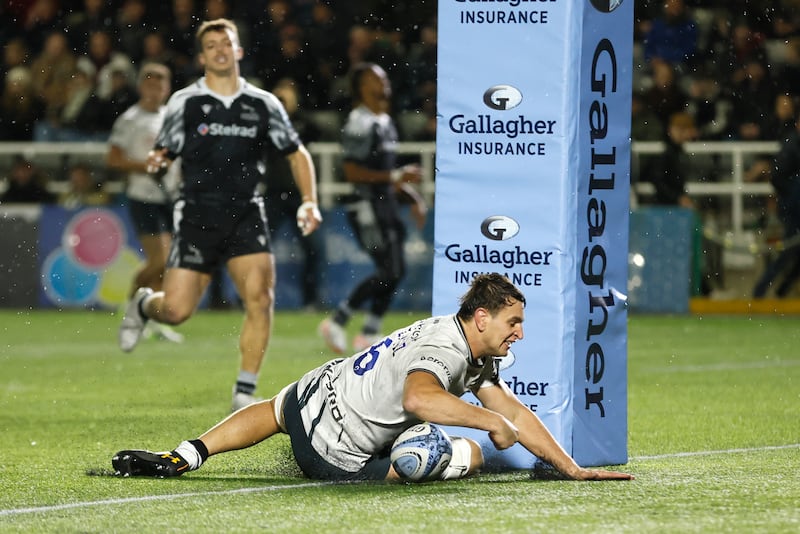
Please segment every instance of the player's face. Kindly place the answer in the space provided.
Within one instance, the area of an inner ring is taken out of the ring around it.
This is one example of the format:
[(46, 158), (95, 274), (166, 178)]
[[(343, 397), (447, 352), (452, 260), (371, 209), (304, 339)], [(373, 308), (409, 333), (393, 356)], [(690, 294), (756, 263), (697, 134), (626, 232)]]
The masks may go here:
[(235, 71), (238, 60), (242, 58), (242, 50), (239, 45), (235, 34), (231, 30), (219, 31), (210, 30), (203, 35), (201, 42), (202, 47), (199, 57), (200, 62), (206, 70), (212, 73), (223, 75)]
[(170, 82), (162, 76), (152, 75), (147, 75), (141, 80), (139, 87), (140, 97), (147, 102), (157, 106), (163, 103), (169, 95), (170, 87)]
[(523, 332), (522, 323), (524, 319), (524, 309), (521, 302), (514, 300), (512, 304), (503, 308), (494, 315), (488, 315), (486, 326), (484, 331), (485, 341), (491, 354), (495, 356), (505, 356), (513, 343), (518, 340), (523, 338)]
[(387, 111), (388, 104), (391, 97), (391, 87), (388, 78), (384, 70), (378, 67), (374, 67), (362, 74), (361, 85), (361, 91), (362, 101), (371, 109), (375, 111)]

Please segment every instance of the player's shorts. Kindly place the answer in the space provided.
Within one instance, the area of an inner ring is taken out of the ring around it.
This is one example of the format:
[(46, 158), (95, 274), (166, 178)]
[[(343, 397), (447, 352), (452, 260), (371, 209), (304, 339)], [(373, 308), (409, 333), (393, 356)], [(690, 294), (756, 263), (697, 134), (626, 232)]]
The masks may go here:
[(180, 199), (174, 204), (173, 217), (175, 232), (167, 265), (172, 268), (177, 267), (210, 274), (220, 265), (235, 257), (257, 253), (271, 253), (271, 245), (268, 230), (263, 198), (259, 196), (246, 201), (232, 202), (226, 203), (194, 198)]
[(171, 233), (172, 229), (172, 208), (170, 203), (152, 203), (129, 199), (128, 202), (128, 209), (137, 235), (156, 235), (164, 233)]
[(390, 464), (389, 451), (372, 457), (359, 471), (349, 472), (331, 464), (312, 447), (311, 440), (303, 424), (297, 394), (297, 385), (295, 382), (286, 393), (283, 405), (283, 413), (286, 430), (290, 437), (293, 453), (300, 468), (309, 478), (323, 480), (349, 481), (362, 480), (384, 480), (389, 472)]

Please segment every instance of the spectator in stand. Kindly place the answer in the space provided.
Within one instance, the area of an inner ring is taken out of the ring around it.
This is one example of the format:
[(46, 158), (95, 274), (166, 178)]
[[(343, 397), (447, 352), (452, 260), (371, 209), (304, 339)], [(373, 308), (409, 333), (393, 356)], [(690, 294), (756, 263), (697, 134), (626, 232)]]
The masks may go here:
[[(664, 138), (665, 126), (661, 120), (645, 103), (641, 93), (634, 92), (632, 96), (631, 111), (631, 139), (635, 141), (662, 141)], [(654, 161), (659, 161), (659, 155), (643, 154), (631, 158), (631, 183), (634, 184), (643, 181), (647, 181), (652, 172), (650, 168)]]
[(770, 180), (775, 190), (777, 199), (778, 215), (784, 227), (783, 243), (784, 248), (773, 261), (769, 262), (754, 288), (753, 293), (755, 298), (763, 298), (780, 277), (782, 279), (775, 289), (775, 295), (780, 298), (786, 297), (800, 276), (800, 205), (800, 117), (796, 117), (796, 127), (789, 137), (782, 141), (781, 149), (775, 157), (770, 174)]
[(67, 209), (76, 209), (89, 206), (101, 206), (108, 205), (110, 201), (110, 197), (106, 191), (102, 189), (102, 184), (96, 179), (92, 170), (89, 166), (83, 163), (77, 163), (70, 167), (67, 174), (67, 178), (69, 189), (58, 196), (58, 204)]
[(642, 178), (652, 182), (655, 188), (654, 203), (660, 205), (668, 205), (692, 208), (693, 203), (686, 191), (686, 183), (691, 166), (683, 147), (686, 142), (696, 140), (697, 136), (697, 130), (692, 116), (685, 112), (679, 112), (673, 114), (668, 121), (665, 151), (652, 161)]
[(305, 29), (308, 54), (315, 59), (314, 72), (315, 84), (309, 88), (312, 92), (305, 104), (307, 109), (319, 109), (331, 107), (331, 89), (337, 77), (346, 77), (346, 65), (342, 59), (347, 46), (347, 21), (351, 20), (347, 13), (352, 9), (349, 4), (337, 5), (335, 11), (328, 0), (315, 0), (311, 12), (311, 22)]
[(117, 12), (114, 22), (115, 27), (114, 32), (119, 50), (121, 52), (130, 58), (134, 63), (141, 63), (143, 53), (142, 44), (148, 32), (147, 15), (147, 5), (144, 0), (124, 0)]
[(770, 134), (768, 130), (768, 119), (773, 113), (776, 92), (766, 63), (759, 56), (751, 56), (744, 62), (742, 79), (732, 86), (733, 108), (731, 126), (731, 135), (734, 139), (744, 141), (752, 141), (768, 139)]
[(794, 37), (787, 40), (784, 45), (785, 46), (783, 62), (772, 71), (774, 75), (775, 84), (778, 91), (783, 93), (796, 92), (800, 89), (800, 37)]
[[(742, 83), (747, 77), (746, 66), (747, 62), (753, 59), (763, 59), (767, 57), (765, 45), (765, 36), (758, 32), (754, 31), (746, 18), (739, 18), (730, 29), (727, 36), (727, 40), (724, 44), (724, 55), (718, 65), (723, 69), (720, 73), (726, 85), (736, 85)], [(722, 24), (731, 24), (728, 20)]]
[[(797, 99), (793, 94), (785, 93), (777, 95), (774, 102), (773, 112), (767, 122), (767, 134), (765, 138), (772, 140), (784, 141), (795, 131), (795, 118), (798, 112)], [(800, 86), (796, 89), (800, 92)]]
[(89, 40), (88, 53), (78, 58), (78, 67), (88, 73), (95, 72), (93, 81), (96, 86), (96, 93), (102, 100), (108, 100), (112, 92), (112, 82), (113, 72), (123, 72), (128, 83), (133, 89), (136, 73), (135, 68), (129, 57), (113, 48), (112, 36), (106, 31), (95, 31), (90, 33)]
[(102, 102), (103, 112), (98, 125), (101, 130), (110, 132), (114, 122), (118, 117), (138, 100), (138, 93), (132, 81), (129, 77), (131, 75), (128, 67), (112, 64), (110, 70), (111, 92)]
[(273, 76), (272, 70), (274, 65), (280, 61), (281, 54), (280, 47), (280, 38), (282, 29), (288, 24), (293, 23), (290, 3), (285, 0), (269, 0), (261, 6), (261, 11), (256, 14), (252, 25), (252, 34), (259, 37), (253, 40), (251, 54), (255, 60), (255, 74), (266, 87), (274, 85), (281, 76)]
[(67, 39), (62, 31), (56, 31), (47, 36), (42, 52), (32, 61), (31, 70), (33, 78), (33, 87), (37, 94), (45, 103), (45, 115), (47, 119), (57, 120), (66, 102), (66, 93), (65, 89), (69, 83), (76, 69), (77, 58), (69, 51)]
[[(796, 97), (790, 94), (779, 94), (776, 98), (773, 113), (767, 121), (768, 139), (784, 142), (795, 133), (796, 126), (795, 119), (800, 111)], [(760, 154), (755, 156), (754, 160), (748, 167), (744, 175), (745, 181), (750, 182), (769, 181), (774, 159), (773, 155)], [(776, 215), (775, 203), (767, 199), (766, 216)]]
[[(62, 30), (59, 11), (59, 4), (58, 0), (34, 0), (28, 4), (30, 6), (24, 15), (23, 30), (22, 35), (25, 39), (29, 49), (34, 53), (37, 53), (45, 48), (49, 36), (54, 32)], [(9, 2), (10, 5), (15, 2)]]
[(723, 84), (712, 75), (701, 72), (689, 79), (687, 110), (693, 117), (697, 126), (698, 138), (704, 140), (721, 140), (727, 137), (729, 132), (732, 108), (732, 104), (729, 97), (725, 92)]
[(355, 25), (350, 28), (348, 35), (347, 60), (349, 66), (357, 65), (366, 61), (370, 51), (376, 38), (375, 32), (369, 27), (365, 25)]
[[(318, 288), (321, 277), (323, 260), (323, 245), (320, 234), (316, 232), (304, 236), (296, 223), (296, 214), (303, 202), (287, 161), (281, 154), (274, 150), (269, 153), (265, 200), (268, 225), (273, 242), (278, 240), (282, 228), (292, 232), (292, 239), (301, 247), (303, 254), (301, 271), (296, 274), (300, 282), (303, 308), (308, 311), (319, 309), (320, 303)], [(320, 132), (299, 106), (299, 94), (296, 83), (290, 79), (282, 79), (272, 91), (284, 106), (291, 122), (301, 139), (306, 143), (317, 141), (320, 136)]]
[(697, 50), (698, 31), (697, 26), (683, 0), (664, 0), (662, 14), (653, 20), (649, 30), (644, 37), (644, 48), (645, 60), (649, 62), (656, 59), (667, 62), (677, 68), (690, 66), (694, 60)]
[(171, 70), (173, 78), (173, 86), (175, 86), (176, 79), (175, 74), (175, 70), (179, 62), (174, 51), (167, 46), (165, 35), (159, 31), (151, 31), (145, 36), (141, 44), (142, 52), (141, 64), (154, 63), (158, 63), (166, 66)]
[(432, 24), (428, 24), (421, 29), (419, 41), (411, 46), (408, 56), (409, 71), (411, 78), (410, 84), (414, 91), (410, 102), (413, 108), (430, 112), (431, 106), (435, 107), (437, 74), (437, 50), (438, 36), (436, 27)]
[(653, 73), (652, 77), (653, 83), (651, 87), (644, 92), (643, 97), (648, 108), (653, 111), (663, 124), (667, 125), (672, 115), (686, 110), (687, 97), (678, 84), (676, 68), (668, 62), (655, 58), (650, 65)]
[(81, 9), (75, 9), (66, 16), (64, 27), (67, 32), (72, 50), (78, 54), (86, 54), (90, 52), (92, 34), (98, 32), (113, 32), (115, 28), (113, 15), (111, 9), (110, 3), (105, 0), (83, 0)]
[(51, 203), (55, 202), (55, 196), (47, 190), (48, 176), (30, 161), (21, 156), (16, 156), (8, 175), (8, 187), (0, 198), (0, 204), (11, 203)]
[(45, 106), (34, 90), (32, 83), (32, 75), (29, 68), (24, 66), (16, 66), (5, 74), (5, 84), (0, 103), (0, 141), (32, 141), (36, 122), (43, 118)]
[(22, 38), (17, 37), (9, 40), (3, 48), (3, 62), (0, 68), (0, 74), (5, 80), (5, 75), (14, 68), (20, 66), (30, 67), (30, 51)]
[(770, 5), (773, 12), (767, 19), (772, 21), (772, 27), (771, 32), (773, 37), (777, 39), (784, 39), (791, 38), (800, 34), (800, 13), (798, 9), (800, 6), (796, 0), (782, 1), (778, 1), (778, 6)]
[(163, 26), (165, 30), (165, 42), (174, 55), (174, 64), (173, 75), (177, 86), (183, 86), (197, 77), (194, 51), (196, 51), (195, 34), (199, 21), (198, 8), (193, 0), (172, 0), (169, 18)]
[(271, 59), (269, 63), (263, 62), (263, 68), (259, 70), (259, 77), (266, 86), (273, 86), (283, 79), (293, 79), (297, 85), (297, 90), (304, 99), (309, 97), (316, 82), (313, 78), (314, 68), (314, 59), (309, 56), (304, 46), (304, 39), (303, 32), (299, 26), (293, 23), (286, 23), (279, 29), (279, 42), (276, 56)]
[(57, 119), (49, 124), (52, 128), (50, 141), (105, 141), (108, 131), (102, 131), (103, 117), (105, 111), (103, 101), (95, 94), (95, 86), (90, 75), (81, 69), (76, 69), (65, 91), (67, 100)]

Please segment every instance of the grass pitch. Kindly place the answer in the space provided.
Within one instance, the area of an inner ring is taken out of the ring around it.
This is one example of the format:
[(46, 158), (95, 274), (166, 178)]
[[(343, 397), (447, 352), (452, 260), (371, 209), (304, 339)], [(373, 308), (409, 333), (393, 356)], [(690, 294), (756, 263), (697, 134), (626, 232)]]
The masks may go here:
[[(282, 435), (253, 448), (215, 457), (198, 472), (174, 480), (122, 479), (109, 476), (111, 454), (123, 448), (165, 449), (196, 435), (226, 415), (238, 360), (239, 312), (200, 312), (180, 329), (188, 339), (182, 346), (147, 340), (133, 354), (124, 355), (116, 348), (117, 315), (101, 312), (0, 311), (0, 531), (7, 532), (455, 532), (800, 532), (800, 319), (764, 317), (631, 317), (629, 328), (629, 464), (622, 468), (638, 476), (634, 482), (580, 483), (530, 480), (526, 472), (488, 474), (466, 480), (413, 485), (372, 483), (341, 485), (315, 483), (303, 478), (291, 458), (288, 442)], [(314, 332), (321, 315), (280, 312), (258, 391), (267, 396), (302, 372), (330, 358)], [(417, 316), (394, 313), (387, 320), (387, 328), (404, 325)]]

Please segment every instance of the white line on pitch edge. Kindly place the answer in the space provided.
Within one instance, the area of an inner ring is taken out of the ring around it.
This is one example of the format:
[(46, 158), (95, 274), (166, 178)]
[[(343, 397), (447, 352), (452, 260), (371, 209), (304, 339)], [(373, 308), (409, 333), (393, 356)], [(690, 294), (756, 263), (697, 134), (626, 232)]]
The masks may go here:
[(630, 461), (638, 461), (655, 460), (675, 458), (703, 456), (758, 452), (791, 449), (800, 448), (800, 443), (795, 444), (747, 448), (730, 449), (710, 451), (699, 451), (671, 453), (659, 455), (634, 456), (629, 458)]
[[(196, 492), (135, 497), (70, 503), (55, 505), (4, 510), (0, 510), (0, 517), (32, 513), (43, 513), (61, 510), (84, 508), (95, 506), (135, 503), (192, 497), (241, 494), (316, 487), (336, 484), (336, 482), (310, 482), (299, 484), (266, 486), (204, 492)], [(688, 457), (718, 455), (779, 450), (800, 448), (800, 443), (786, 445), (707, 451), (682, 452), (659, 455), (635, 456), (628, 459), (632, 461), (641, 461)]]
[(134, 503), (194, 497), (254, 493), (292, 489), (298, 489), (323, 486), (335, 484), (335, 482), (310, 482), (299, 484), (266, 486), (213, 491), (141, 496), (141, 497), (122, 498), (70, 503), (47, 506), (0, 510), (0, 517), (29, 513), (39, 513), (96, 506)]

